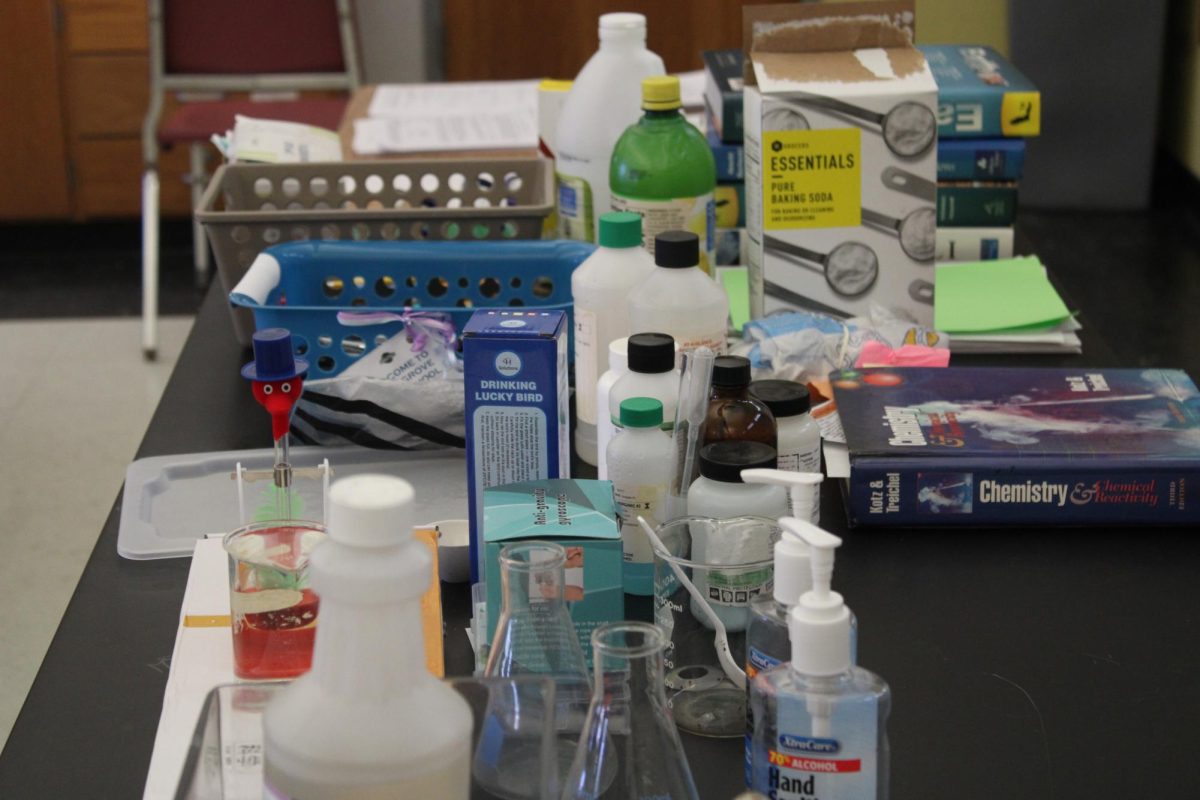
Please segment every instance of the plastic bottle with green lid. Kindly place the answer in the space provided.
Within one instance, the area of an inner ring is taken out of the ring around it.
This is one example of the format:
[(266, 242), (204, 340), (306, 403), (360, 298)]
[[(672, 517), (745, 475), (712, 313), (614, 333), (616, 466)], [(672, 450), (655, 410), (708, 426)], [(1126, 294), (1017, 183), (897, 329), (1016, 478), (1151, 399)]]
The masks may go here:
[(648, 538), (638, 523), (638, 516), (642, 516), (654, 527), (664, 520), (668, 487), (671, 473), (671, 436), (661, 428), (663, 421), (663, 403), (657, 399), (646, 397), (631, 397), (621, 402), (619, 410), (622, 429), (607, 445), (608, 478), (612, 481), (623, 544), (623, 584), (626, 594), (653, 595), (653, 552)]
[(613, 209), (633, 211), (643, 216), (643, 234), (647, 250), (654, 253), (656, 235), (669, 230), (685, 230), (697, 234), (702, 241), (699, 265), (704, 272), (710, 273), (715, 259), (715, 217), (714, 194), (716, 182), (715, 159), (704, 135), (681, 115), (680, 80), (674, 76), (656, 76), (642, 80), (642, 107), (645, 113), (637, 123), (627, 128), (617, 142), (612, 155), (609, 179)]
[(574, 305), (574, 354), (577, 422), (574, 439), (577, 452), (582, 460), (595, 466), (598, 462), (597, 439), (598, 415), (607, 411), (596, 408), (596, 384), (604, 369), (610, 342), (632, 334), (627, 299), (630, 291), (641, 285), (655, 270), (654, 261), (642, 247), (641, 218), (632, 212), (607, 212), (600, 217), (600, 246), (572, 274), (571, 286)]

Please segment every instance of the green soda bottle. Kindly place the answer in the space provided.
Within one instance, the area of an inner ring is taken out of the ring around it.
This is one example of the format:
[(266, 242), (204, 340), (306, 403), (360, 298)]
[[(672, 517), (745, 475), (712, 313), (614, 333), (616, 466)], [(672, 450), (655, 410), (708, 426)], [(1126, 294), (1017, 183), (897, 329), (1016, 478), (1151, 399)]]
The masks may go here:
[(610, 167), (611, 203), (614, 210), (635, 212), (643, 217), (643, 246), (653, 255), (656, 235), (667, 231), (682, 230), (694, 233), (700, 238), (700, 267), (709, 275), (715, 259), (715, 216), (714, 195), (716, 176), (714, 157), (704, 135), (684, 118), (681, 111), (679, 78), (672, 76), (656, 76), (642, 80), (642, 107), (645, 113), (637, 123), (627, 128), (615, 145)]

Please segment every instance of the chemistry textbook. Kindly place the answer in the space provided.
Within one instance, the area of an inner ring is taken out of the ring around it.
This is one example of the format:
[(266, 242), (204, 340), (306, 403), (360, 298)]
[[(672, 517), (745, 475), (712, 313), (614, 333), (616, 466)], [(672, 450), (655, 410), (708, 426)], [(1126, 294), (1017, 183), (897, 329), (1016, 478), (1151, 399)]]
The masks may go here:
[(874, 368), (836, 372), (830, 376), (849, 451), (848, 509), (851, 525), (946, 526), (1031, 524), (1044, 525), (1179, 525), (1200, 522), (1200, 392), (1184, 371), (1157, 369), (959, 368)]

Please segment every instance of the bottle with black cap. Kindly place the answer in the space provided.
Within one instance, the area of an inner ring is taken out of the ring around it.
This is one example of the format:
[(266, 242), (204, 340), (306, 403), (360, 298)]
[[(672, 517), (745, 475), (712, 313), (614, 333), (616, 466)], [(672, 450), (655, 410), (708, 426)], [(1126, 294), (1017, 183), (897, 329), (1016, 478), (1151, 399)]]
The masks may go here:
[(714, 361), (712, 376), (712, 385), (703, 438), (705, 444), (720, 441), (757, 441), (777, 449), (777, 422), (767, 404), (748, 393), (751, 380), (751, 365), (748, 359), (740, 356), (718, 356)]
[(656, 268), (642, 284), (632, 290), (629, 296), (631, 330), (636, 331), (662, 331), (673, 336), (681, 352), (686, 352), (705, 345), (718, 354), (726, 352), (726, 334), (728, 327), (728, 299), (723, 289), (699, 268), (699, 240), (696, 234), (684, 231), (667, 231), (656, 236), (654, 254)]
[[(687, 497), (688, 516), (724, 520), (741, 517), (765, 518), (730, 527), (711, 526), (695, 521), (689, 525), (692, 547), (689, 559), (696, 563), (742, 565), (771, 560), (771, 536), (773, 522), (787, 513), (787, 491), (783, 486), (743, 482), (742, 471), (750, 469), (774, 469), (777, 462), (775, 449), (759, 441), (727, 441), (704, 445), (699, 454), (700, 476), (690, 485)], [(744, 631), (748, 620), (750, 599), (758, 594), (770, 591), (771, 571), (740, 566), (729, 570), (693, 570), (692, 579), (703, 596), (709, 597), (715, 613), (720, 617), (728, 632)], [(718, 579), (734, 596), (714, 598), (707, 588)], [(692, 613), (706, 628), (711, 626), (693, 598)]]
[[(609, 392), (609, 406), (607, 410), (614, 426), (613, 435), (621, 430), (620, 413), (621, 403), (625, 400), (636, 397), (652, 398), (659, 401), (663, 408), (662, 428), (667, 431), (672, 430), (676, 413), (680, 376), (676, 366), (675, 342), (667, 333), (636, 333), (627, 339), (627, 372), (618, 379)], [(598, 476), (602, 479), (608, 479), (606, 463)], [(598, 447), (607, 448), (608, 440), (598, 441)]]
[[(783, 471), (820, 473), (821, 469), (821, 436), (819, 427), (810, 414), (811, 398), (806, 385), (795, 381), (774, 379), (755, 381), (749, 385), (750, 396), (766, 404), (775, 417), (777, 429), (778, 468)], [(808, 489), (812, 495), (819, 497), (819, 488), (815, 485)], [(790, 509), (790, 516), (802, 516), (794, 509)]]

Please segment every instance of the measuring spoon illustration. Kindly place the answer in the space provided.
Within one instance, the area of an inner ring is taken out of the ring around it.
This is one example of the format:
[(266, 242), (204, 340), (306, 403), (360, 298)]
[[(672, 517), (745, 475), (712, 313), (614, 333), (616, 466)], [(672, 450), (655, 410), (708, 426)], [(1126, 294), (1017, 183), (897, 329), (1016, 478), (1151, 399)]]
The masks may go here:
[(923, 262), (933, 261), (936, 250), (936, 211), (930, 207), (922, 207), (909, 212), (904, 218), (899, 219), (866, 209), (861, 209), (861, 218), (864, 223), (898, 236), (902, 250), (913, 260)]
[(934, 182), (894, 166), (888, 166), (881, 172), (881, 180), (886, 187), (932, 203), (936, 201), (936, 186)]
[[(925, 154), (932, 146), (936, 139), (937, 123), (933, 111), (922, 104), (912, 101), (902, 101), (885, 113), (874, 112), (831, 98), (807, 96), (794, 99), (794, 103), (821, 109), (845, 116), (879, 125), (879, 133), (887, 146), (895, 155), (906, 158), (914, 158)], [(788, 104), (781, 103), (764, 113), (764, 130), (803, 130), (811, 127), (803, 112), (797, 109), (787, 109)]]
[(849, 241), (837, 245), (829, 253), (823, 254), (769, 236), (764, 238), (764, 245), (766, 249), (798, 262), (799, 266), (823, 274), (828, 285), (838, 295), (850, 298), (860, 297), (870, 290), (878, 277), (879, 269), (878, 257), (873, 249), (861, 242)]

